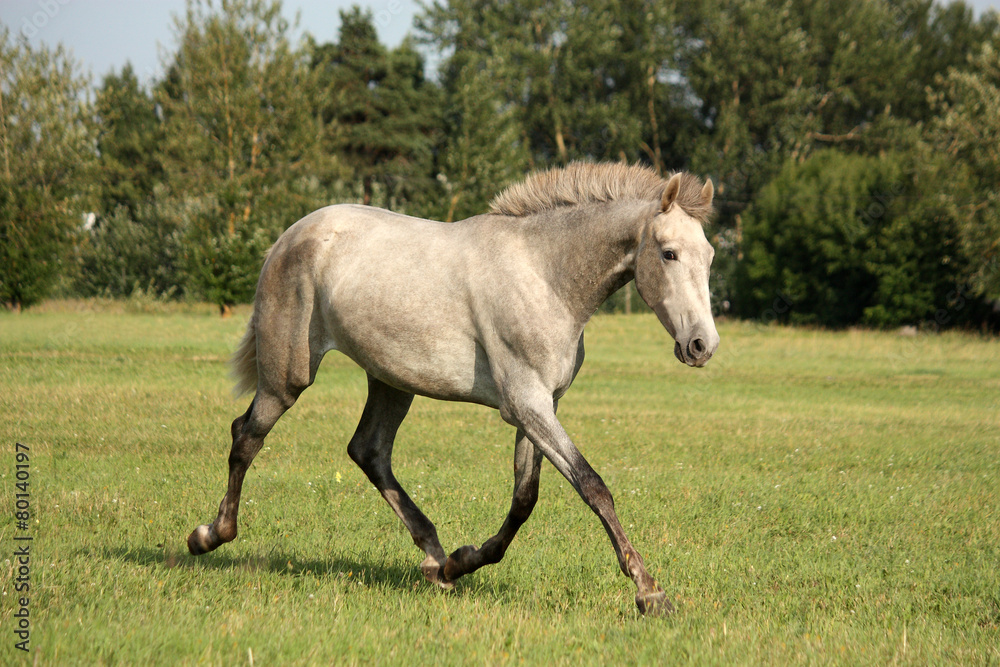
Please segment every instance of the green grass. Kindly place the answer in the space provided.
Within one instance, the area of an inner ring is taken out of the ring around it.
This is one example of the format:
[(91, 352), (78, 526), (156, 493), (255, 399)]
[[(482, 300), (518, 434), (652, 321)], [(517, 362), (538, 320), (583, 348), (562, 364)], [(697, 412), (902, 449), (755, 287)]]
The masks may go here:
[[(960, 333), (906, 338), (889, 333), (808, 331), (734, 323), (719, 325), (723, 343), (708, 369), (687, 369), (673, 358), (671, 340), (651, 316), (598, 316), (587, 328), (588, 361), (559, 410), (564, 425), (614, 493), (622, 523), (678, 610), (668, 619), (642, 619), (599, 522), (549, 464), (544, 465), (539, 504), (501, 564), (478, 571), (445, 594), (425, 583), (416, 567), (423, 555), (345, 452), (365, 399), (365, 375), (342, 355), (329, 355), (315, 384), (277, 425), (247, 477), (238, 540), (200, 559), (188, 556), (183, 541), (194, 526), (213, 518), (224, 490), (229, 424), (248, 401), (230, 399), (225, 360), (241, 334), (247, 311), (222, 321), (207, 307), (143, 314), (105, 305), (61, 304), (18, 315), (0, 315), (0, 544), (5, 555), (14, 551), (14, 442), (31, 446), (32, 655), (13, 649), (13, 565), (1, 555), (0, 664), (249, 664), (336, 664), (676, 663), (997, 664), (1000, 660), (1000, 353), (998, 342)], [(445, 549), (481, 542), (498, 528), (509, 504), (513, 430), (486, 408), (417, 399), (397, 439), (395, 466), (401, 480), (439, 529)]]

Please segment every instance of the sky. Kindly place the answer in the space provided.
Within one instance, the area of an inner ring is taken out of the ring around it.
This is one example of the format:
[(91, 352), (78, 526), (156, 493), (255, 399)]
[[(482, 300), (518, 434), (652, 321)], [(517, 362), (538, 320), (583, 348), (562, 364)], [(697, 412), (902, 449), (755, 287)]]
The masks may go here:
[[(96, 84), (112, 69), (119, 70), (127, 62), (131, 62), (139, 79), (148, 83), (162, 75), (164, 54), (172, 52), (176, 44), (172, 17), (183, 12), (186, 0), (29, 0), (0, 0), (0, 21), (15, 33), (25, 34), (34, 45), (45, 43), (51, 46), (62, 42), (92, 75)], [(321, 42), (336, 40), (339, 24), (339, 11), (355, 4), (371, 9), (381, 42), (391, 47), (398, 45), (412, 28), (413, 18), (421, 10), (416, 0), (284, 0), (284, 10), (290, 21), (298, 12), (301, 18), (299, 32), (308, 31)], [(979, 13), (989, 8), (1000, 10), (1000, 0), (967, 0)]]
[[(32, 44), (64, 44), (93, 76), (95, 83), (112, 70), (119, 70), (127, 62), (131, 62), (139, 79), (148, 83), (162, 74), (164, 53), (171, 53), (176, 45), (173, 17), (184, 13), (185, 0), (45, 0), (0, 0), (0, 21), (14, 33), (26, 35)], [(336, 40), (339, 28), (339, 11), (355, 4), (371, 9), (380, 41), (391, 47), (398, 45), (412, 28), (413, 18), (420, 9), (416, 0), (286, 0), (283, 5), (285, 15), (290, 21), (300, 14), (299, 34), (308, 31), (320, 42)]]

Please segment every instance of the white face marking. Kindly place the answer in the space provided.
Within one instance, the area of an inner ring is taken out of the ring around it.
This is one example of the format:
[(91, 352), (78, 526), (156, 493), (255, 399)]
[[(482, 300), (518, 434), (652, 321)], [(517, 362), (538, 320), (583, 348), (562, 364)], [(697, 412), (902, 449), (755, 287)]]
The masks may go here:
[(647, 245), (637, 262), (637, 287), (642, 282), (640, 289), (643, 297), (656, 313), (662, 324), (676, 341), (675, 354), (682, 361), (690, 365), (701, 366), (707, 362), (717, 348), (719, 337), (712, 317), (709, 286), (710, 267), (714, 256), (714, 250), (708, 241), (700, 224), (675, 206), (671, 211), (655, 218)]

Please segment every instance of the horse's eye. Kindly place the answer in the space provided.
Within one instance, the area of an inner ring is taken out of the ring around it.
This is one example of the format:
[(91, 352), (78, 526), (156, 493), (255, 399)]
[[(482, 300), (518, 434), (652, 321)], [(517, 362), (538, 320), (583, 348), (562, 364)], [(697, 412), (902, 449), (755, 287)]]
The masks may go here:
[(664, 250), (662, 254), (664, 260), (668, 261), (672, 261), (677, 259), (676, 255), (673, 250)]

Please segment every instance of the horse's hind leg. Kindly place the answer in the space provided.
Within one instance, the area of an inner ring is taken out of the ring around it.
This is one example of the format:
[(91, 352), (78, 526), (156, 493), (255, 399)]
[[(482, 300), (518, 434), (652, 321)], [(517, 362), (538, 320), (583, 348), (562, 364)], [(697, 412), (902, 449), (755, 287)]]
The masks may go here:
[(232, 446), (228, 461), (229, 471), (227, 492), (220, 504), (218, 515), (212, 524), (198, 526), (188, 537), (188, 546), (193, 555), (203, 554), (235, 539), (237, 532), (237, 518), (244, 477), (254, 458), (262, 447), (265, 438), (279, 418), (291, 407), (304, 389), (311, 385), (323, 355), (321, 350), (310, 348), (311, 301), (300, 294), (298, 299), (258, 301), (258, 309), (250, 326), (255, 328), (257, 352), (257, 390), (249, 409), (232, 423)]
[(444, 576), (447, 581), (452, 581), (485, 565), (497, 563), (502, 559), (507, 549), (520, 527), (527, 521), (537, 501), (542, 453), (530, 440), (521, 429), (517, 430), (514, 467), (515, 478), (513, 495), (509, 512), (497, 534), (489, 539), (478, 549), (469, 545), (461, 547), (449, 556), (444, 568)]
[(244, 477), (256, 454), (260, 451), (265, 437), (279, 417), (286, 411), (290, 404), (267, 393), (258, 392), (246, 413), (233, 421), (231, 429), (233, 442), (229, 458), (229, 472), (227, 492), (220, 504), (218, 515), (212, 524), (198, 526), (188, 537), (189, 551), (195, 556), (214, 550), (237, 536), (237, 518)]
[(414, 395), (393, 388), (368, 375), (369, 395), (358, 427), (348, 446), (348, 454), (359, 466), (406, 526), (415, 544), (427, 554), (420, 567), (428, 580), (446, 588), (448, 584), (442, 576), (442, 569), (446, 559), (434, 525), (418, 508), (396, 479), (391, 468), (391, 458), (394, 439), (399, 426), (409, 410)]

